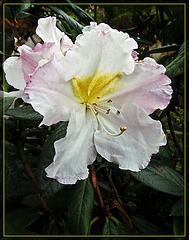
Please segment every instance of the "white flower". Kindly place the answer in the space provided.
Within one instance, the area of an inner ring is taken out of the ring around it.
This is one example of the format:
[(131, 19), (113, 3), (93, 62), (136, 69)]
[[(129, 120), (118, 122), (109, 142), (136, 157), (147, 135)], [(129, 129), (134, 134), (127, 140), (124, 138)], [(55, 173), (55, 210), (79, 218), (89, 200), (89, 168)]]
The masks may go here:
[(153, 59), (147, 58), (143, 61), (135, 62), (133, 56), (133, 49), (137, 49), (137, 43), (127, 34), (111, 28), (105, 24), (101, 24), (91, 23), (91, 25), (84, 28), (82, 34), (78, 36), (72, 48), (68, 50), (64, 58), (58, 58), (54, 56), (45, 64), (32, 73), (26, 87), (24, 87), (24, 91), (29, 97), (28, 101), (33, 107), (38, 112), (44, 116), (43, 120), (41, 124), (49, 125), (54, 124), (60, 121), (69, 121), (66, 137), (55, 142), (55, 156), (52, 164), (45, 169), (48, 177), (53, 178), (63, 184), (73, 184), (80, 179), (84, 179), (88, 177), (88, 170), (87, 166), (93, 163), (96, 158), (97, 152), (109, 162), (117, 162), (120, 168), (126, 170), (139, 171), (147, 166), (153, 153), (158, 153), (159, 147), (166, 144), (166, 139), (162, 129), (161, 123), (150, 118), (149, 115), (158, 108), (163, 109), (167, 106), (171, 99), (172, 89), (169, 84), (171, 83), (170, 79), (165, 75), (165, 69), (162, 65), (158, 65)]

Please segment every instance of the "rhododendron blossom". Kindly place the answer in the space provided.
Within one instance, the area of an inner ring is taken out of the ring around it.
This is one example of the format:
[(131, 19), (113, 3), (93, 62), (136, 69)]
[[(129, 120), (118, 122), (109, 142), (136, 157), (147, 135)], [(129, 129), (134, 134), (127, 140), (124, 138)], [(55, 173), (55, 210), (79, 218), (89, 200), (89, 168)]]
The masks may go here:
[[(50, 54), (51, 58), (39, 67), (35, 67), (35, 70), (26, 73), (24, 67), (22, 70), (18, 69), (18, 77), (23, 75), (26, 84), (22, 86), (24, 93), (28, 95), (28, 101), (36, 111), (43, 115), (43, 120), (41, 124), (49, 125), (54, 124), (60, 121), (69, 121), (66, 137), (54, 142), (55, 154), (53, 161), (45, 170), (47, 173), (47, 177), (53, 178), (63, 184), (74, 184), (78, 180), (88, 178), (88, 170), (87, 166), (92, 164), (95, 160), (98, 153), (109, 162), (114, 162), (118, 163), (120, 169), (135, 171), (139, 171), (147, 166), (151, 160), (151, 155), (159, 151), (159, 147), (166, 144), (166, 138), (160, 122), (152, 119), (149, 115), (157, 109), (163, 109), (167, 106), (171, 99), (172, 89), (170, 85), (171, 81), (164, 73), (166, 69), (161, 65), (157, 64), (152, 58), (146, 58), (142, 61), (135, 61), (136, 55), (133, 50), (138, 48), (135, 40), (129, 37), (129, 35), (111, 28), (106, 24), (97, 24), (93, 22), (90, 26), (84, 27), (82, 34), (77, 37), (73, 46), (67, 50), (65, 55), (62, 59), (57, 53), (56, 49), (52, 50), (57, 54)], [(10, 80), (9, 67), (5, 70), (8, 82), (16, 87), (14, 83), (15, 79)], [(32, 67), (34, 60), (30, 58)], [(23, 67), (26, 59), (22, 59)], [(26, 50), (25, 55), (30, 54)], [(44, 28), (39, 28), (41, 32)], [(57, 41), (56, 45), (60, 49)]]
[(41, 67), (45, 64), (50, 60), (52, 56), (60, 59), (64, 57), (64, 55), (68, 49), (72, 48), (73, 44), (70, 38), (59, 30), (56, 26), (56, 17), (48, 17), (39, 19), (38, 24), (38, 28), (37, 26), (36, 32), (41, 38), (44, 42), (43, 44), (39, 43), (32, 49), (26, 45), (23, 45), (17, 48), (20, 55), (19, 57), (13, 56), (7, 59), (4, 64), (4, 68), (6, 75), (7, 82), (11, 85), (20, 90), (19, 91), (6, 94), (5, 96), (11, 96), (24, 97), (25, 101), (28, 95), (24, 94), (24, 89), (30, 80), (30, 75), (40, 67)]

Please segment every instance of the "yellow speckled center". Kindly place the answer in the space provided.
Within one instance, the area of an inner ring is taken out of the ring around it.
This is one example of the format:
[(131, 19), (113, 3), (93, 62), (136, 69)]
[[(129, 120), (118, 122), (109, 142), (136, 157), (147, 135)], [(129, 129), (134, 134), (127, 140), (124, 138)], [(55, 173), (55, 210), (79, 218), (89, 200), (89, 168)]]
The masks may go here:
[(87, 77), (74, 77), (72, 80), (72, 87), (73, 93), (76, 97), (80, 99), (81, 103), (95, 103), (100, 99), (118, 90), (122, 85), (121, 81), (122, 75), (121, 73), (95, 73), (94, 75)]

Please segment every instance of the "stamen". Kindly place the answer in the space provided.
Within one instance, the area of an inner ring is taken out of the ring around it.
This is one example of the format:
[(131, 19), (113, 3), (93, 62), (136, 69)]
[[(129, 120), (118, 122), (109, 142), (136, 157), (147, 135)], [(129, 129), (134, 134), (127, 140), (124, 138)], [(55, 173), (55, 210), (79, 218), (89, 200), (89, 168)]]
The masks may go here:
[(113, 101), (111, 99), (107, 101), (107, 103), (111, 103)]
[(128, 129), (124, 126), (121, 126), (120, 128), (120, 132), (118, 133), (112, 133), (107, 130), (100, 119), (98, 115), (98, 111), (99, 112), (105, 113), (104, 112), (107, 114), (109, 114), (109, 113), (111, 109), (106, 110), (106, 111), (98, 107), (96, 103), (91, 103), (93, 104), (87, 103), (86, 106), (90, 108), (95, 115), (96, 117), (99, 122), (99, 123), (105, 132), (111, 136), (121, 136), (119, 135), (124, 134), (122, 133)]
[(105, 127), (98, 116), (96, 116), (101, 126), (104, 130), (105, 132), (111, 136), (121, 136), (119, 135), (123, 134), (124, 131), (128, 129), (127, 128), (123, 126), (121, 127), (120, 128), (120, 132), (115, 134), (109, 132)]

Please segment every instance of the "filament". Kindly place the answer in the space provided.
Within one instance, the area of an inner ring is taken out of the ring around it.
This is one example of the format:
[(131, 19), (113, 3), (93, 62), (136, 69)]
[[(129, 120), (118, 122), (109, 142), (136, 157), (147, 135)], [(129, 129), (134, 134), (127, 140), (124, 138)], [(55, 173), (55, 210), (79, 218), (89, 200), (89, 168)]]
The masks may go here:
[(106, 110), (100, 109), (102, 108), (97, 107), (97, 106), (96, 102), (95, 104), (89, 104), (88, 102), (87, 106), (89, 106), (89, 107), (95, 115), (99, 123), (105, 132), (111, 136), (121, 136), (119, 135), (124, 134), (122, 133), (128, 129), (124, 126), (121, 126), (120, 128), (120, 132), (118, 133), (113, 133), (109, 132), (103, 124), (98, 115), (98, 112), (100, 112), (108, 114), (110, 111), (110, 109)]

